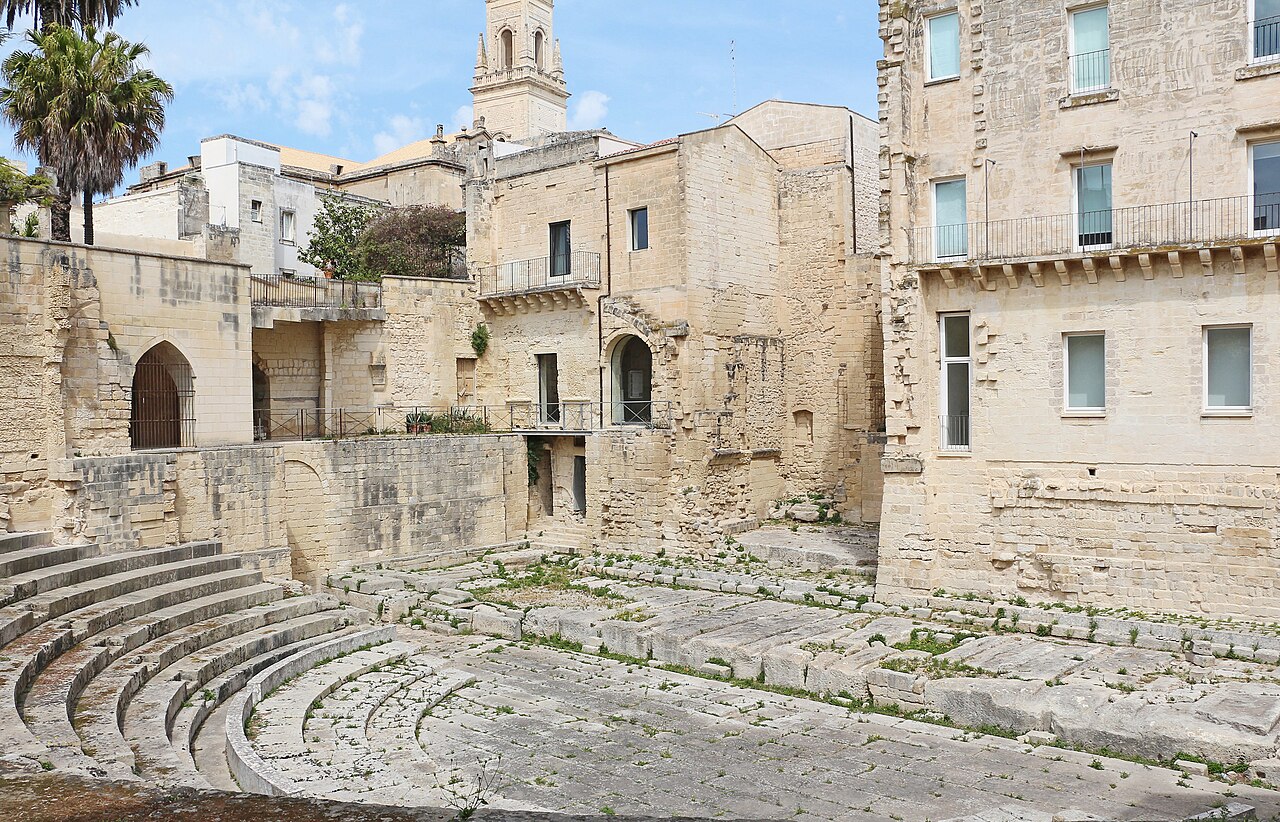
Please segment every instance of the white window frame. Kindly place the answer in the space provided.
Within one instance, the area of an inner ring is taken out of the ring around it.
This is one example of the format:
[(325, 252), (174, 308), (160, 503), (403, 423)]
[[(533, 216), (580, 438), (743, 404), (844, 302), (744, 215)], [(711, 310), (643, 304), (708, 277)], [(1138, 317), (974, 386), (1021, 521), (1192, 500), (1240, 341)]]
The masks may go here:
[[(1113, 159), (1106, 159), (1072, 165), (1071, 170), (1073, 233), (1072, 238), (1075, 251), (1082, 252), (1111, 250), (1115, 245), (1115, 165)], [(1104, 244), (1084, 245), (1079, 241), (1082, 235), (1080, 222), (1081, 218), (1080, 201), (1080, 173), (1082, 169), (1107, 166), (1112, 168), (1111, 181), (1112, 186), (1111, 195), (1111, 228), (1112, 242)]]
[[(640, 206), (627, 211), (628, 221), (627, 220), (630, 252), (641, 252), (651, 249), (650, 225), (648, 218), (649, 206)], [(646, 219), (646, 229), (645, 244), (642, 248), (637, 246), (637, 239), (635, 231), (635, 218), (637, 213), (645, 211)]]
[[(973, 391), (974, 379), (973, 350), (974, 346), (972, 316), (969, 311), (940, 313), (938, 316), (939, 349), (940, 359), (939, 410), (943, 413), (939, 413), (939, 441), (942, 452), (966, 454), (972, 452), (973, 428)], [(967, 443), (960, 445), (950, 444), (947, 420), (951, 415), (945, 412), (950, 410), (948, 403), (949, 393), (949, 366), (955, 364), (967, 364), (968, 382), (966, 388), (969, 409), (967, 429)], [(947, 357), (946, 320), (954, 317), (963, 317), (967, 319), (968, 339), (968, 354), (964, 357)]]
[[(1252, 417), (1256, 394), (1255, 373), (1255, 358), (1254, 353), (1255, 345), (1253, 324), (1245, 323), (1243, 324), (1228, 324), (1206, 325), (1202, 327), (1202, 416)], [(1249, 356), (1248, 371), (1250, 404), (1246, 406), (1210, 406), (1209, 401), (1209, 335), (1211, 331), (1245, 329), (1249, 331), (1248, 348)]]
[(1103, 8), (1108, 8), (1108, 15), (1107, 36), (1109, 53), (1112, 38), (1109, 2), (1101, 2), (1087, 6), (1071, 9), (1068, 13), (1067, 27), (1068, 45), (1068, 69), (1070, 93), (1074, 95), (1087, 95), (1110, 90), (1113, 86), (1113, 72), (1108, 53), (1108, 82), (1104, 85), (1081, 88), (1076, 87), (1076, 75), (1075, 68), (1072, 62), (1078, 56), (1076, 46), (1075, 19), (1077, 15)]
[(1249, 143), (1247, 157), (1247, 179), (1249, 232), (1251, 236), (1262, 237), (1277, 233), (1272, 230), (1259, 230), (1254, 227), (1257, 208), (1257, 200), (1255, 166), (1256, 161), (1255, 156), (1256, 149), (1261, 146), (1280, 146), (1280, 139), (1267, 139)]
[[(297, 210), (281, 208), (279, 214), (279, 220), (280, 240), (281, 244), (290, 245), (296, 245), (297, 239)], [(285, 224), (286, 216), (291, 218), (291, 236), (287, 236), (285, 229)]]
[[(1110, 393), (1108, 381), (1107, 360), (1109, 345), (1106, 332), (1101, 331), (1064, 332), (1062, 341), (1063, 371), (1063, 413), (1067, 416), (1096, 417), (1106, 415)], [(1070, 352), (1069, 345), (1071, 338), (1103, 337), (1103, 405), (1098, 407), (1088, 406), (1072, 406), (1070, 399)]]
[(1248, 23), (1247, 30), (1248, 38), (1247, 49), (1249, 56), (1249, 63), (1252, 65), (1267, 64), (1280, 61), (1280, 52), (1272, 55), (1256, 55), (1255, 50), (1256, 42), (1257, 4), (1256, 0), (1248, 0)]
[[(963, 65), (960, 37), (963, 22), (960, 18), (959, 9), (953, 8), (926, 16), (924, 20), (925, 75), (927, 83), (941, 82), (957, 79), (961, 76), (960, 71)], [(932, 58), (932, 35), (931, 31), (933, 20), (955, 15), (957, 19), (957, 51), (959, 58), (957, 62), (957, 73), (935, 76), (933, 71)]]
[(262, 212), (263, 210), (263, 202), (259, 200), (251, 200), (250, 207), (250, 211), (251, 221), (259, 224), (263, 222)]
[[(934, 235), (931, 239), (935, 261), (952, 260), (964, 260), (969, 258), (971, 253), (969, 246), (969, 229), (970, 223), (968, 210), (969, 206), (968, 177), (964, 175), (934, 179), (930, 181), (930, 191), (931, 219)], [(963, 181), (965, 189), (965, 218), (963, 223), (959, 224), (963, 228), (964, 240), (964, 253), (957, 255), (943, 255), (940, 248), (939, 233), (942, 226), (939, 215), (937, 192), (938, 186)]]

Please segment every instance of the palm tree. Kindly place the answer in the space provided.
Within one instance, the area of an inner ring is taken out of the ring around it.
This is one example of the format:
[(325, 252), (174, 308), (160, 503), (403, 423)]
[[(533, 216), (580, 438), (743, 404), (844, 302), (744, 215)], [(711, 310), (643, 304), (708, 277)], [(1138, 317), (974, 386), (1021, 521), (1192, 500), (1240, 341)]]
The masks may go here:
[(70, 191), (83, 192), (86, 244), (93, 244), (92, 197), (112, 190), (123, 181), (125, 171), (156, 149), (165, 121), (164, 105), (173, 99), (173, 88), (149, 70), (140, 69), (137, 62), (149, 52), (144, 45), (131, 43), (111, 32), (100, 36), (92, 25), (85, 27), (83, 36), (70, 28), (56, 24), (47, 31), (28, 32), (34, 51), (12, 53), (0, 66), (5, 87), (0, 89), (0, 115), (17, 129), (15, 143), (19, 148), (33, 150), (43, 165), (53, 170), (59, 181), (59, 198), (52, 209), (52, 239), (70, 241)]
[(55, 25), (87, 27), (113, 23), (126, 7), (134, 5), (138, 0), (0, 0), (0, 15), (6, 22), (7, 28), (12, 29), (17, 18), (32, 13), (35, 19), (34, 28), (46, 30)]

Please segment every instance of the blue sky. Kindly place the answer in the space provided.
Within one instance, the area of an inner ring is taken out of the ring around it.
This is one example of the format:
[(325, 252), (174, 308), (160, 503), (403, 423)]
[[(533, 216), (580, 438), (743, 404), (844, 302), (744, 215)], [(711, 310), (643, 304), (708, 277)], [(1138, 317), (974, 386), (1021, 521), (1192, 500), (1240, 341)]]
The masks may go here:
[[(363, 161), (430, 134), (438, 122), (452, 130), (470, 119), (468, 93), (485, 6), (480, 0), (141, 0), (116, 25), (122, 36), (149, 44), (153, 68), (177, 89), (159, 158), (175, 163), (198, 151), (200, 138), (227, 132)], [(735, 109), (729, 40), (736, 40), (738, 110), (772, 97), (844, 105), (875, 117), (875, 62), (881, 53), (875, 0), (652, 0), (638, 3), (609, 0), (557, 0), (555, 33), (561, 40), (570, 92), (571, 127), (606, 127), (624, 137), (648, 142), (714, 124), (706, 114), (724, 114)]]

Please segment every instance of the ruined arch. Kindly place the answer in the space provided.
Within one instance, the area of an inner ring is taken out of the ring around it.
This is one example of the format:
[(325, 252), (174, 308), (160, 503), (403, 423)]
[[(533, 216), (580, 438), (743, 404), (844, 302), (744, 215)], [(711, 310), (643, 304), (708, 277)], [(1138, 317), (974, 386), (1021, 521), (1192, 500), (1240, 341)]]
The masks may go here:
[(615, 339), (609, 360), (612, 390), (611, 414), (613, 425), (637, 425), (650, 424), (653, 420), (653, 351), (645, 340), (635, 335), (627, 334)]
[(140, 450), (190, 447), (195, 445), (195, 378), (189, 361), (171, 342), (163, 341), (151, 347), (135, 364), (130, 397), (130, 442), (133, 450)]

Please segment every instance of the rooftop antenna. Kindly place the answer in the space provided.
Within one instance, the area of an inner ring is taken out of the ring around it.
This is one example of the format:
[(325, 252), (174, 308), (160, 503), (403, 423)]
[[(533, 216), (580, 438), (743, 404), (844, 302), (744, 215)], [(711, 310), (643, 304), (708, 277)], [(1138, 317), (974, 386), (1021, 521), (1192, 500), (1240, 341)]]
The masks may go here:
[(736, 58), (736, 40), (731, 40), (730, 45), (731, 69), (733, 86), (732, 109), (734, 112), (738, 112), (738, 80)]

